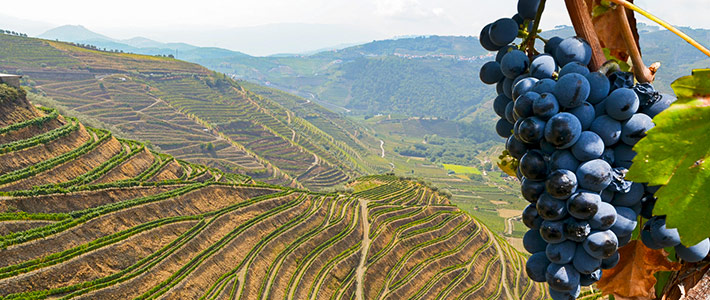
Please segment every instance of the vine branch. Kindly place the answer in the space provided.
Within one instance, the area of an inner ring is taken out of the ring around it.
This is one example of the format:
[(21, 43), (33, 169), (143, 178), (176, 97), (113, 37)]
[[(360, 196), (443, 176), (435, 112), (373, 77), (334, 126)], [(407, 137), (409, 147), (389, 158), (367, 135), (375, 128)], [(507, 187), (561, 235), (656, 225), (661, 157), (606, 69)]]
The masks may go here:
[(655, 22), (677, 35), (705, 54), (705, 55), (710, 56), (710, 51), (699, 43), (686, 34), (676, 28), (668, 23), (662, 20), (646, 11), (635, 5), (625, 0), (608, 0), (617, 4), (634, 11)]
[(590, 45), (592, 49), (592, 58), (589, 66), (591, 71), (596, 71), (605, 63), (606, 59), (593, 24), (585, 1), (577, 0), (564, 0), (571, 20), (576, 32), (577, 36), (584, 38)]
[(626, 8), (622, 6), (615, 7), (615, 9), (620, 28), (621, 28), (622, 36), (630, 55), (633, 63), (634, 72), (635, 76), (640, 83), (652, 83), (656, 75), (650, 69), (645, 66), (639, 49), (630, 26), (626, 12)]

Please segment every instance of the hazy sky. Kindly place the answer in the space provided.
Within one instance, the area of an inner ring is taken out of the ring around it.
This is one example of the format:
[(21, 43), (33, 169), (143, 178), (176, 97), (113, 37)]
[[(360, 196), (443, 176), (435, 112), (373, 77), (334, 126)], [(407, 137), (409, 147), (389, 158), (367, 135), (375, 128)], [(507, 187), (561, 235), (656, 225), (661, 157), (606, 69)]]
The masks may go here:
[[(406, 35), (438, 34), (443, 35), (478, 35), (482, 26), (500, 17), (513, 15), (516, 10), (516, 0), (290, 0), (211, 0), (189, 1), (175, 0), (169, 1), (137, 0), (104, 1), (88, 0), (22, 0), (18, 1), (3, 1), (1, 14), (17, 18), (43, 22), (49, 25), (81, 24), (92, 30), (119, 38), (146, 36), (160, 40), (159, 32), (189, 28), (226, 28), (245, 27), (279, 23), (339, 24), (372, 32), (374, 38), (381, 38)], [(637, 0), (636, 3), (675, 25), (710, 28), (710, 7), (707, 0)], [(544, 29), (569, 22), (562, 0), (548, 0), (548, 7), (542, 23)], [(182, 41), (190, 42), (189, 37)]]

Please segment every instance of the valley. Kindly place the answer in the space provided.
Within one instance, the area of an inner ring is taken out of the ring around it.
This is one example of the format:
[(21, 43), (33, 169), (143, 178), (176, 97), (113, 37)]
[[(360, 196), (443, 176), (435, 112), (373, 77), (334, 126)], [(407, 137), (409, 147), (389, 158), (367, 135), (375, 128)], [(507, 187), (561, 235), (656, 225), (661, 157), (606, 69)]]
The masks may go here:
[[(0, 111), (6, 117), (0, 123), (1, 141), (0, 165), (7, 166), (0, 181), (0, 299), (78, 298), (82, 299), (223, 298), (254, 299), (281, 298), (289, 299), (422, 298), (440, 297), (463, 299), (506, 299), (513, 295), (522, 299), (546, 299), (544, 286), (530, 281), (523, 272), (524, 256), (474, 217), (450, 203), (448, 196), (420, 182), (389, 175), (372, 175), (351, 180), (347, 185), (353, 192), (324, 193), (260, 183), (247, 176), (180, 160), (170, 155), (149, 150), (142, 142), (117, 138), (109, 131), (91, 128), (50, 108), (35, 108), (21, 91), (0, 83)], [(52, 134), (67, 127), (69, 134)]]

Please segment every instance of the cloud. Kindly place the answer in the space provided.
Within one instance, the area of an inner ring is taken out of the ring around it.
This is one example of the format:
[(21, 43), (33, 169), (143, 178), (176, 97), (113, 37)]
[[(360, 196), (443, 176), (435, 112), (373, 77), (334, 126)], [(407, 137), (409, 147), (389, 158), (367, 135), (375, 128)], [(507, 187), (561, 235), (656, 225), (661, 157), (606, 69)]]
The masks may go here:
[(418, 0), (375, 0), (375, 14), (379, 16), (388, 18), (413, 21), (444, 16), (446, 11), (443, 8), (439, 7), (430, 8), (423, 4)]

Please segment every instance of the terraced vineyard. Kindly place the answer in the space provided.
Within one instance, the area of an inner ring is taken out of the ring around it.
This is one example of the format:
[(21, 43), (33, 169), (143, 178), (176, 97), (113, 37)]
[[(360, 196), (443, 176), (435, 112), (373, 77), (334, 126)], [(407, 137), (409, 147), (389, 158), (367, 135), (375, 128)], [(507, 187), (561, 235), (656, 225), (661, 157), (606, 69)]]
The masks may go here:
[(524, 257), (468, 214), (449, 204), (448, 198), (418, 182), (387, 175), (363, 177), (350, 183), (355, 193), (327, 194), (254, 182), (251, 178), (176, 159), (170, 155), (149, 151), (142, 143), (115, 138), (110, 132), (87, 127), (50, 109), (36, 110), (19, 91), (0, 84), (0, 122), (0, 167), (0, 267), (0, 299), (78, 298), (83, 299), (353, 299), (445, 298), (450, 299), (546, 299), (545, 288), (528, 280), (522, 272)]
[(0, 71), (22, 73), (34, 92), (46, 95), (72, 112), (97, 119), (123, 133), (125, 137), (149, 142), (159, 150), (191, 163), (202, 164), (229, 172), (240, 173), (268, 183), (321, 190), (340, 186), (350, 179), (360, 175), (386, 170), (386, 163), (376, 166), (363, 160), (377, 152), (377, 148), (367, 146), (351, 135), (326, 131), (277, 102), (250, 92), (235, 81), (197, 65), (167, 58), (105, 52), (83, 49), (65, 43), (0, 34)]

